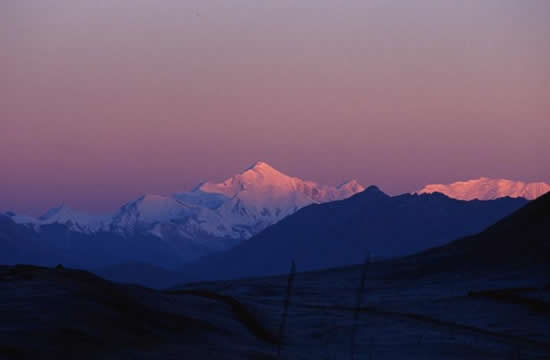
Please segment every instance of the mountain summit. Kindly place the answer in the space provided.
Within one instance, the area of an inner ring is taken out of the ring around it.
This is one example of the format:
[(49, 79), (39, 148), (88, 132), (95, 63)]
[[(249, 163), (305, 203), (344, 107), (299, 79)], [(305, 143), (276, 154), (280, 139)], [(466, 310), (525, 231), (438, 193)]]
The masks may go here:
[(279, 219), (298, 209), (313, 203), (320, 203), (337, 200), (341, 200), (364, 190), (363, 186), (354, 181), (348, 182), (336, 187), (321, 185), (317, 183), (289, 176), (277, 170), (266, 163), (259, 161), (241, 173), (233, 176), (220, 183), (205, 183), (198, 188), (200, 192), (219, 194), (229, 199), (233, 207), (244, 207), (262, 214), (275, 210), (274, 216)]
[(505, 179), (497, 179), (482, 177), (477, 179), (456, 182), (449, 184), (436, 184), (428, 185), (417, 192), (418, 194), (439, 192), (456, 199), (465, 200), (472, 200), (476, 199), (483, 200), (490, 200), (503, 197), (522, 197), (531, 200), (535, 199), (544, 194), (550, 191), (550, 185), (543, 182), (527, 183), (520, 181), (516, 181)]

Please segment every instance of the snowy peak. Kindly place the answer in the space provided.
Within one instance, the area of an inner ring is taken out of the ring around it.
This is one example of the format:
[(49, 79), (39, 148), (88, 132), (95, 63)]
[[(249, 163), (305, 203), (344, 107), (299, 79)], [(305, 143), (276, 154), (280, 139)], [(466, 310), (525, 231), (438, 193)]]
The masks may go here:
[(357, 180), (353, 179), (337, 186), (338, 189), (344, 189), (342, 188), (353, 189), (362, 188), (364, 187), (360, 184), (359, 184)]
[[(337, 186), (336, 189), (339, 190), (342, 194), (342, 196), (344, 196), (348, 197), (354, 194), (361, 192), (365, 190), (365, 187), (358, 182), (358, 181), (354, 179)], [(344, 194), (348, 194), (347, 196)]]
[(254, 165), (247, 169), (242, 173), (235, 176), (242, 181), (252, 183), (256, 182), (259, 183), (264, 183), (268, 184), (277, 185), (283, 184), (287, 182), (293, 178), (277, 170), (266, 163), (261, 161), (254, 164)]
[(259, 161), (241, 173), (233, 176), (220, 183), (205, 183), (199, 187), (200, 192), (221, 194), (230, 199), (238, 199), (247, 206), (262, 208), (286, 208), (294, 210), (310, 204), (344, 199), (364, 190), (364, 187), (354, 180), (345, 183), (337, 187), (320, 185), (312, 181), (307, 181), (294, 177), (289, 176), (277, 170), (265, 162)]
[(184, 215), (186, 208), (184, 204), (179, 201), (174, 197), (169, 197), (157, 195), (146, 194), (124, 205), (114, 217), (112, 222), (115, 227), (133, 227), (139, 223), (152, 223), (170, 220)]
[(460, 181), (449, 184), (431, 184), (418, 191), (418, 194), (440, 192), (452, 198), (463, 200), (472, 200), (476, 199), (483, 200), (490, 200), (505, 197), (511, 197), (515, 198), (520, 197), (532, 200), (550, 191), (550, 185), (543, 182), (526, 183), (521, 181), (516, 181), (505, 179), (496, 179), (485, 177), (464, 181)]
[(207, 182), (202, 184), (192, 192), (176, 194), (176, 198), (186, 203), (208, 208), (212, 213), (201, 211), (201, 216), (209, 216), (209, 220), (199, 226), (204, 229), (208, 229), (209, 233), (216, 233), (220, 232), (232, 238), (247, 238), (305, 206), (315, 203), (320, 203), (344, 199), (364, 190), (362, 186), (355, 180), (349, 181), (339, 186), (324, 186), (312, 181), (307, 181), (287, 175), (264, 162), (258, 161), (240, 173), (230, 177), (219, 183)]
[(29, 216), (16, 214), (15, 212), (9, 211), (3, 214), (3, 215), (8, 217), (13, 221), (16, 223), (21, 224), (35, 225), (39, 225), (39, 220), (33, 217)]
[(293, 178), (275, 169), (266, 163), (259, 161), (254, 164), (241, 173), (230, 177), (220, 183), (214, 183), (206, 182), (197, 189), (206, 193), (215, 193), (222, 194), (229, 198), (233, 197), (240, 192), (248, 189), (251, 187), (264, 187), (269, 186), (290, 188), (293, 182)]
[(284, 175), (270, 165), (265, 162), (261, 161), (257, 161), (248, 168), (244, 172), (251, 170), (260, 173), (276, 173)]
[(86, 232), (93, 232), (101, 230), (107, 225), (110, 220), (110, 215), (93, 215), (73, 209), (63, 204), (49, 210), (32, 223), (42, 225), (58, 223), (67, 225), (70, 229)]

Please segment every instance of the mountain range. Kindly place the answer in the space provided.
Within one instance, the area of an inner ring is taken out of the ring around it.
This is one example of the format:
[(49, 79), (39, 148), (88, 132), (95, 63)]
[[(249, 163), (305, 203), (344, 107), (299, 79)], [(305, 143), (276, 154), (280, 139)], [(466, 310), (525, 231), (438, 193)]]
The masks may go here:
[(472, 200), (476, 199), (483, 200), (490, 200), (503, 197), (521, 197), (529, 200), (533, 200), (550, 191), (550, 184), (539, 182), (527, 183), (520, 181), (516, 181), (505, 179), (495, 179), (486, 177), (482, 177), (478, 179), (463, 181), (459, 181), (449, 184), (435, 184), (427, 185), (416, 193), (420, 193), (418, 194), (440, 192), (452, 198), (463, 200)]
[[(368, 267), (361, 265), (303, 273), (299, 262), (291, 286), (286, 276), (188, 284), (158, 291), (142, 287), (109, 282), (87, 272), (64, 267), (48, 268), (25, 265), (0, 266), (0, 293), (2, 297), (2, 330), (0, 334), (0, 359), (116, 358), (148, 359), (182, 357), (188, 359), (275, 359), (283, 305), (286, 301), (290, 309), (282, 349), (285, 358), (315, 359), (326, 358), (348, 358), (350, 351), (350, 332), (352, 325), (356, 332), (355, 358), (390, 359), (548, 359), (550, 354), (549, 301), (550, 242), (550, 193), (532, 202), (478, 234), (459, 239), (446, 245), (403, 258), (371, 262)], [(365, 294), (358, 303), (359, 294)]]
[[(204, 182), (191, 191), (168, 195), (144, 195), (125, 204), (113, 214), (91, 215), (63, 205), (52, 209), (38, 218), (8, 212), (3, 215), (2, 224), (24, 240), (7, 242), (13, 258), (6, 257), (6, 261), (23, 261), (28, 258), (43, 264), (62, 262), (87, 268), (141, 262), (174, 269), (214, 253), (225, 252), (243, 243), (244, 248), (251, 246), (248, 240), (259, 234), (261, 239), (266, 237), (262, 232), (310, 205), (327, 204), (327, 208), (342, 206), (342, 210), (325, 219), (322, 214), (311, 215), (308, 225), (294, 233), (312, 237), (312, 231), (318, 231), (315, 236), (328, 237), (321, 231), (328, 225), (341, 221), (342, 229), (350, 220), (347, 216), (354, 199), (341, 205), (340, 201), (356, 196), (370, 200), (368, 216), (361, 218), (364, 223), (374, 222), (371, 233), (348, 229), (344, 241), (351, 240), (350, 234), (357, 236), (379, 237), (377, 231), (382, 233), (381, 224), (394, 231), (391, 221), (408, 226), (412, 213), (427, 210), (410, 206), (410, 213), (400, 213), (404, 209), (393, 208), (384, 202), (388, 199), (401, 199), (405, 208), (409, 199), (417, 199), (417, 205), (423, 204), (418, 199), (440, 199), (441, 204), (436, 201), (429, 202), (436, 217), (419, 220), (427, 222), (437, 220), (442, 228), (433, 234), (427, 229), (423, 237), (413, 231), (412, 241), (396, 243), (398, 237), (389, 238), (382, 248), (372, 247), (377, 256), (398, 256), (450, 241), (453, 237), (481, 230), (525, 202), (501, 201), (512, 206), (499, 209), (487, 204), (487, 212), (483, 212), (478, 219), (438, 208), (449, 202), (447, 197), (468, 200), (475, 198), (490, 200), (508, 196), (534, 199), (550, 186), (543, 183), (526, 184), (522, 182), (484, 178), (445, 185), (429, 185), (416, 193), (421, 194), (435, 193), (431, 196), (409, 195), (391, 197), (372, 187), (364, 193), (365, 188), (354, 179), (339, 186), (328, 186), (286, 175), (260, 160), (244, 171), (221, 182)], [(285, 234), (281, 242), (290, 241), (298, 247), (305, 239)], [(446, 219), (436, 211), (448, 211), (451, 219)], [(469, 223), (460, 230), (458, 225), (461, 220)], [(476, 207), (475, 202), (463, 208)], [(322, 242), (310, 244), (314, 248)]]
[(144, 195), (122, 206), (115, 214), (99, 215), (91, 215), (75, 210), (63, 205), (52, 209), (39, 218), (18, 215), (12, 212), (6, 213), (14, 222), (32, 227), (40, 233), (47, 225), (58, 224), (66, 225), (69, 230), (89, 235), (111, 233), (120, 237), (156, 237), (176, 249), (186, 251), (179, 251), (183, 261), (190, 261), (211, 252), (225, 250), (258, 233), (264, 229), (307, 205), (344, 199), (365, 190), (355, 179), (338, 186), (327, 186), (283, 174), (266, 163), (259, 161), (241, 173), (233, 176), (220, 183), (205, 182), (189, 192), (177, 193), (170, 196), (152, 195)]
[(452, 199), (442, 194), (405, 194), (397, 196), (389, 196), (376, 187), (372, 185), (363, 192), (345, 200), (309, 206), (286, 218), (255, 236), (227, 251), (203, 257), (196, 263), (185, 265), (183, 276), (190, 281), (264, 276), (284, 273), (291, 261), (295, 261), (303, 271), (351, 265), (361, 263), (368, 252), (372, 257), (382, 258), (404, 256), (436, 246), (440, 246), (461, 237), (477, 233), (527, 204), (527, 200), (520, 198), (504, 198), (487, 201), (467, 201)]

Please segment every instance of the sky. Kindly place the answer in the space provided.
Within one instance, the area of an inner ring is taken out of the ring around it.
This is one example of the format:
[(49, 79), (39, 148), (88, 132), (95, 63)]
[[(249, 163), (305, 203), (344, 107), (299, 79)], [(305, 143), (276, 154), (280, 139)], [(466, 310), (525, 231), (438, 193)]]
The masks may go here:
[(167, 194), (190, 189), (203, 180), (223, 180), (261, 159), (289, 175), (334, 185), (353, 178), (365, 185), (376, 184), (390, 194), (414, 191), (429, 183), (444, 183), (483, 176), (550, 182), (550, 2), (546, 0), (420, 0), (331, 0), (272, 1), (242, 0), (2, 0), (0, 10), (0, 209), (37, 215), (60, 203), (95, 212), (110, 211), (144, 193)]

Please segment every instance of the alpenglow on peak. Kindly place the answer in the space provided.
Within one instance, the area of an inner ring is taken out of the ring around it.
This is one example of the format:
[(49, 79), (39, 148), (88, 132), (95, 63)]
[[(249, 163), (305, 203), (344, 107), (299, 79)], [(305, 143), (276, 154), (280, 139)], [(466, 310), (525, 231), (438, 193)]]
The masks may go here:
[(251, 237), (264, 229), (308, 205), (344, 199), (363, 191), (364, 187), (354, 180), (345, 183), (339, 186), (328, 186), (286, 175), (265, 162), (259, 161), (243, 171), (220, 182), (206, 182), (198, 186), (194, 190), (170, 195), (144, 195), (121, 206), (115, 214), (102, 216), (86, 215), (67, 208), (54, 209), (48, 216), (37, 219), (22, 216), (12, 217), (35, 227), (53, 223), (65, 224), (73, 230), (89, 233), (100, 232), (115, 232), (123, 236), (144, 235), (158, 237), (178, 248), (192, 248), (195, 252), (186, 260), (191, 260), (214, 250), (223, 250)]
[(550, 185), (543, 182), (536, 182), (528, 183), (506, 179), (497, 179), (485, 177), (463, 181), (459, 181), (449, 184), (431, 184), (418, 191), (418, 194), (439, 192), (456, 199), (463, 200), (472, 200), (476, 199), (483, 200), (490, 200), (505, 197), (520, 197), (532, 200), (550, 191)]

